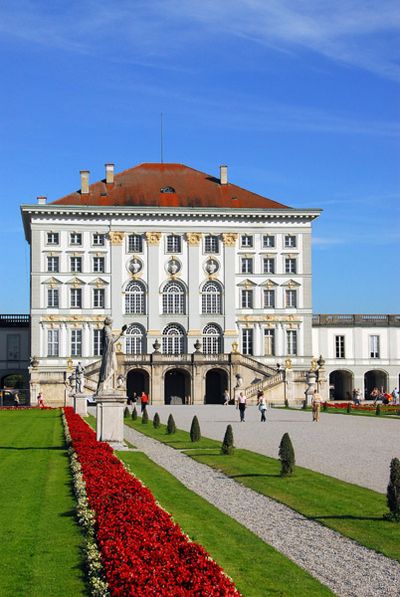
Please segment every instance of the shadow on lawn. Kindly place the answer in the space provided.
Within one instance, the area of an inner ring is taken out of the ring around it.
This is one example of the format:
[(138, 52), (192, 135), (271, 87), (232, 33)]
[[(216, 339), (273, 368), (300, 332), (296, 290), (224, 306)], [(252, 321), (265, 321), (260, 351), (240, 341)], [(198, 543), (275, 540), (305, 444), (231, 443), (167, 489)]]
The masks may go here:
[(311, 520), (349, 520), (380, 521), (384, 520), (383, 516), (369, 516), (371, 517), (365, 516), (343, 515), (332, 515), (310, 516), (310, 515), (306, 517)]
[(17, 451), (34, 450), (50, 450), (65, 451), (66, 448), (62, 446), (28, 446), (24, 447), (6, 446), (0, 446), (0, 450), (13, 450)]

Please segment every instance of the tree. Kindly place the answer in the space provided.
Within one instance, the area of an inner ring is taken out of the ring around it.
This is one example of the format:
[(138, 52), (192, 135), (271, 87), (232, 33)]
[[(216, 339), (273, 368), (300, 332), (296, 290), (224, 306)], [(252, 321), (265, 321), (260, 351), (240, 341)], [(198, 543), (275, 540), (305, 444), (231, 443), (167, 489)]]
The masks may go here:
[(168, 434), (172, 434), (176, 433), (176, 427), (175, 422), (171, 413), (168, 418), (167, 425), (167, 432)]
[(200, 440), (201, 439), (201, 435), (199, 423), (197, 416), (194, 416), (192, 422), (190, 432), (190, 437), (192, 442), (196, 442)]
[(153, 427), (155, 428), (159, 428), (160, 426), (160, 418), (158, 413), (155, 413), (153, 420)]
[(295, 466), (295, 455), (293, 446), (288, 433), (285, 433), (282, 438), (280, 443), (279, 450), (279, 457), (281, 461), (281, 476), (289, 476), (293, 473)]
[(234, 442), (233, 435), (232, 426), (229, 424), (226, 429), (225, 435), (223, 441), (221, 448), (221, 453), (227, 455), (232, 455), (234, 452)]
[(385, 518), (393, 521), (400, 522), (400, 460), (397, 458), (393, 458), (390, 465), (390, 480), (387, 489), (387, 504), (391, 513), (386, 514)]
[(128, 407), (126, 406), (124, 410), (124, 418), (126, 418), (130, 417), (130, 412)]
[(149, 420), (148, 411), (147, 413), (147, 408), (144, 408), (142, 415), (142, 421), (141, 419), (142, 424), (147, 424)]
[(136, 407), (134, 407), (132, 411), (131, 416), (132, 420), (136, 420), (138, 415), (137, 412)]

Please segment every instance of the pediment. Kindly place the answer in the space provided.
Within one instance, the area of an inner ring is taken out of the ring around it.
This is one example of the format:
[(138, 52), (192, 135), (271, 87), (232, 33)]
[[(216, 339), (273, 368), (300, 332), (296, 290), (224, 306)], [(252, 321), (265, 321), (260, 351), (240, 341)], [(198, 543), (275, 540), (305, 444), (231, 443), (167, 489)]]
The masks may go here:
[(267, 279), (267, 280), (259, 284), (259, 286), (264, 287), (270, 288), (277, 287), (278, 285), (276, 282), (271, 279)]
[(300, 285), (298, 282), (292, 279), (289, 280), (281, 284), (281, 286), (291, 288), (299, 287)]
[(258, 285), (252, 281), (248, 279), (244, 280), (237, 284), (237, 286), (242, 287), (248, 288), (252, 287), (256, 287)]
[(80, 286), (85, 285), (85, 282), (77, 277), (74, 277), (67, 281), (66, 284), (74, 286)]
[(108, 285), (109, 285), (109, 282), (99, 277), (94, 280), (90, 281), (88, 284), (92, 286), (101, 287)]
[(43, 281), (42, 284), (51, 285), (61, 285), (62, 283), (63, 282), (54, 277), (52, 277)]

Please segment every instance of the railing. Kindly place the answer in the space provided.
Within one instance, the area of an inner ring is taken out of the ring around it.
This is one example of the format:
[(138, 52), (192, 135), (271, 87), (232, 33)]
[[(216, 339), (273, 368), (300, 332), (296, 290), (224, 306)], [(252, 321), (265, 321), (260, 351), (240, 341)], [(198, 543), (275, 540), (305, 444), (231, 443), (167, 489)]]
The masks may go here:
[(29, 327), (30, 323), (30, 316), (25, 314), (0, 314), (0, 327)]
[(345, 327), (349, 326), (374, 327), (400, 326), (400, 314), (318, 314), (314, 314), (312, 318), (312, 325), (316, 327), (321, 326), (341, 326)]
[(265, 391), (280, 384), (280, 383), (284, 382), (284, 372), (279, 372), (281, 373), (277, 373), (272, 377), (267, 378), (261, 381), (246, 388), (244, 391), (247, 398), (250, 398), (258, 394), (259, 391)]
[(264, 364), (260, 362), (245, 355), (240, 354), (240, 360), (241, 364), (244, 364), (251, 368), (263, 373), (268, 376), (273, 376), (278, 372), (274, 368)]

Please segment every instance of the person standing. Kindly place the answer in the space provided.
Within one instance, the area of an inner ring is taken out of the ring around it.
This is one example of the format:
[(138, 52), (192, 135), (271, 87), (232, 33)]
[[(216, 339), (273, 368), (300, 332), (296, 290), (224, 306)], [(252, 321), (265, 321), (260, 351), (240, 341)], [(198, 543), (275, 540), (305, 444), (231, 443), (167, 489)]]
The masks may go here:
[(317, 390), (315, 388), (311, 404), (312, 408), (313, 422), (319, 422), (320, 412), (321, 401), (321, 397)]
[(261, 391), (258, 396), (258, 400), (257, 404), (261, 414), (261, 422), (266, 422), (266, 418), (267, 406), (263, 391), (262, 393)]
[(397, 387), (395, 387), (392, 392), (393, 404), (398, 405), (399, 403), (399, 391)]
[(37, 395), (37, 399), (38, 407), (42, 409), (43, 409), (45, 405), (44, 404), (44, 400), (42, 392), (39, 392), (38, 397)]
[(245, 415), (246, 405), (247, 399), (243, 392), (240, 392), (237, 401), (237, 406), (239, 409), (240, 418), (240, 422), (245, 422)]
[(354, 390), (354, 404), (356, 405), (360, 405), (361, 401), (361, 392), (360, 388), (358, 388)]
[(141, 412), (144, 412), (148, 404), (149, 400), (148, 395), (143, 391), (142, 390), (141, 399)]
[(230, 397), (228, 389), (225, 389), (223, 396), (223, 400), (224, 400), (223, 404), (226, 405), (228, 405), (230, 400)]

